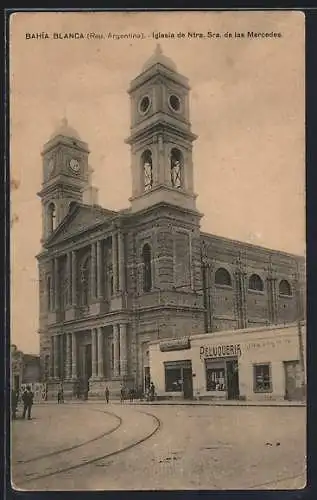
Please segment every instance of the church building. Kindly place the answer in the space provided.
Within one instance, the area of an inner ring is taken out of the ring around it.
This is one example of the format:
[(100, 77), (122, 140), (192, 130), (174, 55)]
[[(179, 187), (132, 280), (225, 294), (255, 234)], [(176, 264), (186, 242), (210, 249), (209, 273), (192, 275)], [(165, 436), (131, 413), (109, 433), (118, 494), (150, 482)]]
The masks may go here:
[(125, 140), (131, 147), (132, 191), (128, 207), (117, 212), (98, 205), (96, 189), (92, 185), (88, 145), (65, 119), (43, 147), (43, 183), (39, 195), (42, 206), (42, 250), (38, 256), (40, 299), (39, 331), (41, 366), (49, 397), (54, 397), (62, 382), (65, 396), (85, 395), (91, 398), (103, 395), (106, 384), (113, 394), (118, 394), (121, 386), (147, 388), (150, 379), (149, 342), (179, 338), (191, 335), (291, 323), (302, 317), (305, 281), (304, 258), (201, 232), (200, 225), (202, 214), (196, 209), (192, 154), (193, 144), (197, 137), (191, 130), (189, 102), (189, 80), (177, 71), (175, 63), (163, 54), (159, 46), (130, 85), (128, 92), (131, 103), (131, 135)]

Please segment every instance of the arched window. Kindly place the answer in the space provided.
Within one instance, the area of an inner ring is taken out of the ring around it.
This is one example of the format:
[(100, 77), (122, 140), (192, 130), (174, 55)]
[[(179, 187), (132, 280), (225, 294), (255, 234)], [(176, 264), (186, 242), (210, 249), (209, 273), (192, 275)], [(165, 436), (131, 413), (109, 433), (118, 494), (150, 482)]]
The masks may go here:
[(50, 204), (48, 207), (48, 218), (49, 232), (51, 233), (55, 230), (57, 225), (56, 218), (56, 208), (54, 203), (50, 203)]
[(59, 298), (61, 310), (65, 310), (69, 302), (69, 295), (70, 289), (69, 291), (70, 286), (68, 274), (67, 269), (67, 263), (66, 258), (62, 258), (60, 262), (59, 271), (59, 294), (60, 300)]
[(152, 154), (150, 150), (147, 150), (142, 153), (141, 159), (142, 161), (143, 174), (144, 186), (144, 190), (150, 190), (153, 186), (153, 169)]
[(48, 311), (51, 311), (52, 307), (51, 298), (51, 279), (50, 275), (47, 279), (47, 307)]
[(150, 244), (145, 244), (142, 251), (143, 263), (144, 267), (143, 284), (143, 291), (146, 292), (150, 291), (152, 287), (152, 282), (151, 255), (151, 249), (149, 245)]
[(290, 284), (287, 280), (284, 279), (280, 281), (279, 288), (279, 294), (282, 295), (291, 296), (292, 294), (292, 292)]
[(175, 148), (174, 147), (171, 151), (170, 160), (170, 164), (171, 182), (172, 186), (176, 188), (181, 188), (182, 184), (182, 174), (183, 156), (180, 150)]
[(215, 276), (215, 284), (218, 285), (223, 285), (230, 286), (232, 285), (231, 278), (230, 274), (229, 273), (226, 269), (222, 268), (220, 268), (216, 271)]
[(88, 305), (89, 301), (90, 286), (90, 275), (91, 261), (90, 256), (89, 256), (85, 258), (80, 267), (80, 303), (83, 307), (84, 306)]
[(250, 290), (263, 291), (263, 282), (261, 278), (256, 274), (254, 274), (250, 276), (249, 281), (249, 285), (248, 287)]

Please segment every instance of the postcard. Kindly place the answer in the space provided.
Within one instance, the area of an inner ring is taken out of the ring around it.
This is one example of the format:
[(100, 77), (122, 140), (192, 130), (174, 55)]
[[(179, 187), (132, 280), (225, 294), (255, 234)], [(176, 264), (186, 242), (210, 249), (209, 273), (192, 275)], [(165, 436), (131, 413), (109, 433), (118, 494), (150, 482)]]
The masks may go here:
[(9, 35), (11, 232), (11, 485), (19, 491), (126, 490), (286, 490), (306, 487), (305, 127), (305, 16), (295, 11), (120, 12), (94, 11), (29, 12), (11, 14)]

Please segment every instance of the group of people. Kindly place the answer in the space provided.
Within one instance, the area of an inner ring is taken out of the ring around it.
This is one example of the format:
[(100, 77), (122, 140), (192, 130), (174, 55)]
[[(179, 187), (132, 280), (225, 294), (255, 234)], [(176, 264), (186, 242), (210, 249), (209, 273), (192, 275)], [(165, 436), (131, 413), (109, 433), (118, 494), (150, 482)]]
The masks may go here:
[[(155, 387), (153, 382), (151, 382), (144, 395), (142, 388), (135, 389), (134, 387), (129, 389), (121, 385), (120, 390), (120, 399), (121, 403), (129, 399), (131, 403), (135, 400), (141, 400), (145, 399), (147, 401), (154, 401), (156, 396)], [(107, 405), (110, 399), (110, 392), (108, 386), (106, 386), (105, 391), (105, 401)]]
[[(120, 392), (120, 398), (121, 404), (128, 399), (132, 402), (137, 399), (139, 400), (154, 401), (156, 393), (155, 392), (155, 387), (152, 381), (144, 394), (141, 388), (136, 389), (132, 388), (128, 389), (121, 385)], [(22, 417), (24, 420), (27, 415), (27, 419), (31, 419), (31, 414), (33, 403), (34, 395), (29, 384), (23, 392), (21, 397), (23, 404), (23, 410)], [(11, 394), (11, 399), (12, 419), (16, 419), (18, 404), (20, 398), (19, 391), (12, 389)], [(57, 395), (57, 400), (58, 404), (64, 403), (64, 395), (63, 388), (59, 388)], [(109, 386), (106, 386), (105, 391), (105, 400), (106, 404), (109, 404), (110, 396)]]
[[(33, 404), (34, 396), (30, 386), (28, 385), (22, 394), (21, 398), (23, 403), (23, 407), (22, 418), (25, 419), (26, 415), (28, 420), (32, 419), (31, 418), (31, 413)], [(18, 406), (19, 401), (20, 397), (19, 391), (12, 389), (11, 394), (11, 403), (12, 419), (16, 419)]]

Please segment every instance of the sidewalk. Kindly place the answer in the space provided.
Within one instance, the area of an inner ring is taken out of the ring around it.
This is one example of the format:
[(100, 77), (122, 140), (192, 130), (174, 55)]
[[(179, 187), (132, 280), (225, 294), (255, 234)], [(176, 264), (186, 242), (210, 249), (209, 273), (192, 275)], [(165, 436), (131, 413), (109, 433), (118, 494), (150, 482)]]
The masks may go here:
[(221, 401), (217, 400), (212, 401), (190, 401), (182, 400), (178, 401), (174, 400), (161, 400), (163, 401), (146, 402), (142, 402), (132, 403), (134, 404), (161, 405), (171, 405), (202, 406), (259, 406), (266, 407), (270, 406), (297, 407), (305, 407), (307, 402), (295, 401), (255, 401), (225, 400)]
[[(278, 401), (251, 401), (229, 400), (207, 400), (203, 401), (193, 400), (159, 400), (151, 402), (149, 401), (140, 401), (138, 400), (131, 402), (127, 399), (123, 404), (118, 400), (110, 400), (111, 404), (126, 405), (163, 406), (246, 406), (269, 407), (306, 407), (306, 401), (286, 401), (282, 400)], [(76, 400), (66, 400), (64, 404), (105, 404), (104, 399)], [(37, 404), (57, 404), (57, 401), (53, 400), (39, 403)]]

